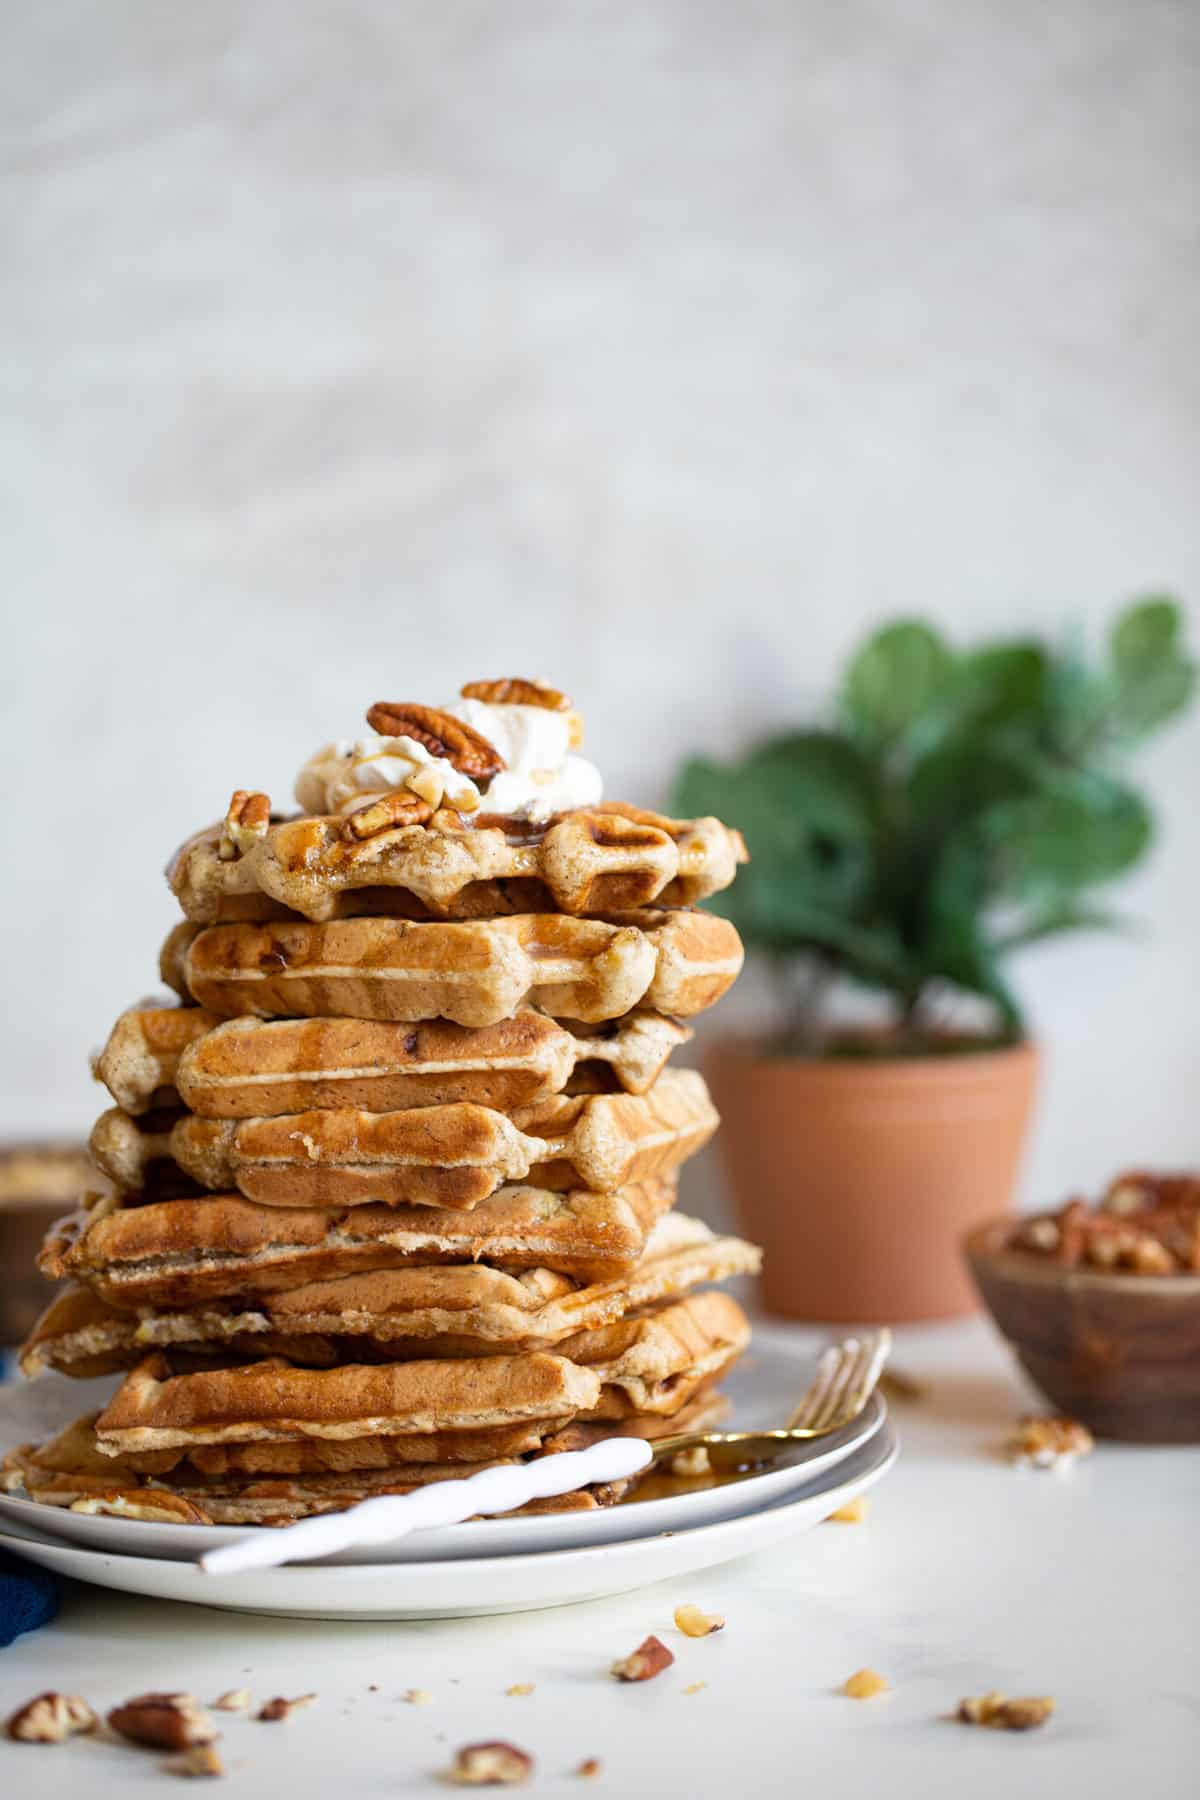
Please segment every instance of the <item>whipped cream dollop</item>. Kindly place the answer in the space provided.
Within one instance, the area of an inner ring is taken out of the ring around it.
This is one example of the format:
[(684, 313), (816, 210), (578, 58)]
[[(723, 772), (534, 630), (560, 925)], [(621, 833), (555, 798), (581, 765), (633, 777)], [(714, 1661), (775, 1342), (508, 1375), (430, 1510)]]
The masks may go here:
[(439, 709), (477, 731), (495, 747), (507, 766), (487, 783), (475, 783), (413, 738), (372, 736), (333, 742), (316, 751), (300, 771), (295, 784), (295, 797), (306, 813), (350, 813), (388, 791), (407, 788), (435, 808), (447, 804), (466, 814), (482, 810), (538, 823), (566, 809), (598, 804), (604, 788), (598, 768), (571, 748), (573, 714), (533, 705), (492, 703), (473, 699), (460, 699)]

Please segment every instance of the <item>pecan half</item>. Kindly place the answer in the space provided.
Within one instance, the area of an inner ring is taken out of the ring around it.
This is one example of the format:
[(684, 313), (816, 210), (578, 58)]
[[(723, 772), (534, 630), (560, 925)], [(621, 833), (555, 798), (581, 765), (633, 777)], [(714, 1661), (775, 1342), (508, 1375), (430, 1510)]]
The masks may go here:
[(483, 735), (445, 712), (419, 704), (380, 702), (369, 707), (366, 717), (373, 730), (384, 737), (407, 736), (422, 744), (433, 756), (447, 759), (457, 771), (475, 780), (489, 779), (507, 767), (502, 756)]
[(469, 1745), (458, 1751), (449, 1773), (449, 1780), (462, 1785), (519, 1785), (525, 1783), (532, 1774), (534, 1766), (532, 1756), (514, 1745), (496, 1741)]
[(37, 1696), (15, 1712), (7, 1722), (6, 1731), (9, 1738), (19, 1742), (40, 1743), (60, 1743), (73, 1734), (89, 1732), (98, 1724), (97, 1716), (82, 1698), (49, 1691)]
[(225, 861), (233, 860), (267, 834), (270, 821), (270, 800), (266, 794), (258, 791), (235, 790), (230, 800), (218, 849), (218, 856)]
[(551, 711), (566, 712), (571, 710), (572, 702), (564, 693), (546, 684), (522, 678), (505, 678), (496, 680), (468, 682), (460, 690), (461, 697), (480, 701), (489, 704), (515, 704), (536, 706)]
[(656, 1677), (672, 1665), (675, 1659), (673, 1653), (658, 1637), (651, 1635), (629, 1656), (613, 1664), (611, 1672), (616, 1679), (626, 1682), (640, 1682)]
[(108, 1724), (120, 1735), (134, 1742), (156, 1748), (179, 1750), (214, 1742), (218, 1735), (215, 1724), (192, 1695), (185, 1693), (147, 1693), (133, 1698), (108, 1713)]
[(408, 825), (423, 825), (432, 817), (433, 809), (429, 803), (412, 792), (397, 789), (348, 814), (341, 827), (341, 836), (348, 841), (363, 841), (384, 831)]
[(1042, 1726), (1055, 1710), (1055, 1701), (1047, 1696), (1006, 1699), (1003, 1695), (993, 1692), (980, 1697), (964, 1699), (960, 1702), (957, 1714), (959, 1720), (966, 1723), (1000, 1729), (1025, 1731)]

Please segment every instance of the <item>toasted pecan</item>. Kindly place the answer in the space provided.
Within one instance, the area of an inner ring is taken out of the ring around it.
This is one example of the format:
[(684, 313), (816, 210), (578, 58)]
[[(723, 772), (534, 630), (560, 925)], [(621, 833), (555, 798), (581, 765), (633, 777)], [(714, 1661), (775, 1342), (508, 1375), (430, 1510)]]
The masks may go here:
[(410, 825), (424, 825), (432, 816), (434, 810), (428, 802), (410, 791), (394, 790), (347, 815), (341, 827), (341, 836), (348, 841), (363, 841), (384, 831)]
[(60, 1743), (73, 1734), (91, 1732), (98, 1723), (96, 1715), (82, 1698), (49, 1690), (37, 1696), (16, 1711), (7, 1722), (6, 1735), (15, 1742)]
[(475, 699), (488, 704), (513, 704), (537, 706), (547, 710), (562, 712), (570, 711), (572, 703), (568, 696), (552, 686), (524, 678), (505, 678), (501, 679), (468, 682), (459, 690), (462, 698)]
[(507, 767), (503, 757), (483, 735), (446, 712), (431, 707), (410, 703), (377, 702), (368, 709), (367, 720), (374, 731), (385, 737), (407, 736), (422, 744), (433, 756), (447, 759), (457, 771), (475, 780), (489, 779)]
[(108, 1723), (120, 1736), (150, 1747), (178, 1750), (213, 1742), (219, 1736), (214, 1723), (192, 1695), (185, 1693), (147, 1693), (133, 1698), (108, 1713)]

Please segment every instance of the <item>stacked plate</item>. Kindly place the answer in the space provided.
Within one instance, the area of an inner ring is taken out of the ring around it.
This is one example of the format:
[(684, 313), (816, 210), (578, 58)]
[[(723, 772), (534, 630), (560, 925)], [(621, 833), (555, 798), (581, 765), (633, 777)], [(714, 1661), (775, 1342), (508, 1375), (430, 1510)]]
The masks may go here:
[[(195, 1562), (201, 1552), (243, 1536), (241, 1528), (154, 1524), (66, 1511), (0, 1493), (0, 1545), (61, 1574), (122, 1591), (243, 1611), (345, 1619), (453, 1617), (530, 1610), (619, 1593), (765, 1549), (818, 1523), (878, 1482), (897, 1457), (897, 1442), (878, 1395), (857, 1422), (835, 1435), (798, 1447), (766, 1472), (718, 1485), (635, 1500), (604, 1511), (481, 1521), (414, 1534), (391, 1550), (350, 1551), (320, 1563), (225, 1577), (204, 1575)], [(766, 1331), (728, 1384), (734, 1407), (731, 1428), (769, 1427), (783, 1422), (813, 1374), (811, 1363)], [(81, 1408), (80, 1383), (65, 1396), (59, 1383), (0, 1389), (0, 1453), (57, 1430)], [(94, 1382), (85, 1404), (99, 1405), (114, 1383)]]

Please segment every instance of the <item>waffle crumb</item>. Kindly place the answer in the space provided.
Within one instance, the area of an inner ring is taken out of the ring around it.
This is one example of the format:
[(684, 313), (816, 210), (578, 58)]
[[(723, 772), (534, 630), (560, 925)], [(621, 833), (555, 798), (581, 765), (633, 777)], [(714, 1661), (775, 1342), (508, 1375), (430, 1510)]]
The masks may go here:
[(868, 1516), (871, 1504), (866, 1496), (859, 1496), (840, 1507), (828, 1516), (825, 1522), (834, 1522), (852, 1524), (863, 1523)]
[(712, 1466), (707, 1447), (700, 1445), (687, 1450), (680, 1451), (671, 1459), (670, 1468), (673, 1475), (683, 1478), (700, 1478), (712, 1474)]
[(705, 1637), (723, 1629), (726, 1621), (722, 1615), (707, 1615), (694, 1605), (686, 1604), (676, 1608), (673, 1616), (676, 1627), (685, 1635), (692, 1638)]
[(430, 1691), (419, 1688), (410, 1688), (403, 1694), (402, 1699), (407, 1703), (414, 1705), (426, 1705), (432, 1703), (434, 1698)]
[(531, 1695), (535, 1690), (535, 1684), (531, 1682), (514, 1683), (504, 1691), (507, 1697), (520, 1697)]
[(183, 1777), (214, 1778), (223, 1777), (225, 1773), (224, 1767), (213, 1744), (191, 1746), (178, 1755), (165, 1759), (162, 1765), (165, 1771)]
[(690, 1684), (682, 1690), (683, 1694), (688, 1696), (696, 1694), (706, 1688), (708, 1683), (702, 1680)]
[(863, 1668), (852, 1674), (843, 1684), (842, 1693), (848, 1697), (865, 1700), (889, 1691), (889, 1684), (883, 1676), (873, 1669)]
[(575, 1772), (578, 1777), (585, 1779), (594, 1779), (601, 1773), (602, 1765), (599, 1759), (595, 1757), (589, 1757), (580, 1762)]

